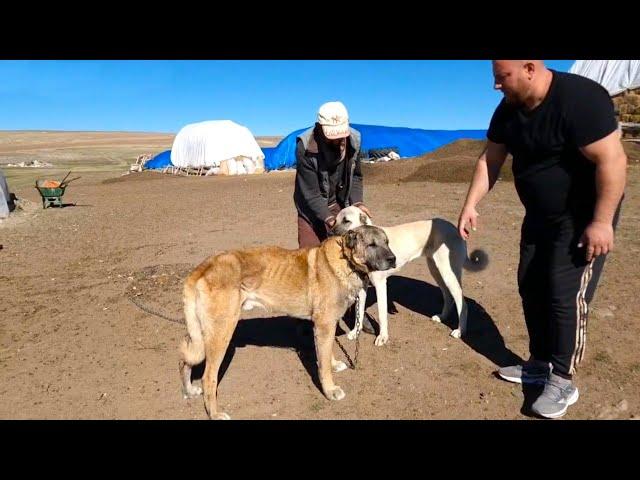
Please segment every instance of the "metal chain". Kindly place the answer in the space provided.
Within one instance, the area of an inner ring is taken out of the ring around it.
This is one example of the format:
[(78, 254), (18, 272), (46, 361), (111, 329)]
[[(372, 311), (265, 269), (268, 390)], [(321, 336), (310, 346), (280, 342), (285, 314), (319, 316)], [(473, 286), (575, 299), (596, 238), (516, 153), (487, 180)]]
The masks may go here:
[(183, 317), (178, 318), (174, 318), (167, 316), (162, 313), (152, 309), (139, 302), (136, 297), (137, 296), (131, 295), (127, 295), (130, 301), (140, 308), (142, 310), (150, 314), (155, 315), (159, 317), (175, 323), (184, 324), (186, 323)]
[[(349, 362), (351, 369), (355, 370), (357, 366), (358, 357), (359, 353), (359, 344), (360, 332), (362, 328), (362, 318), (360, 318), (358, 314), (359, 312), (360, 298), (357, 296), (354, 304), (355, 312), (356, 345), (354, 359), (352, 359), (337, 337), (335, 337), (335, 340), (341, 350)], [(366, 290), (366, 284), (365, 286), (365, 292)]]
[[(358, 294), (355, 300), (354, 307), (355, 317), (356, 341), (356, 345), (354, 358), (353, 360), (336, 336), (335, 339), (336, 342), (349, 362), (351, 369), (356, 370), (359, 352), (359, 344), (360, 332), (362, 328), (362, 323), (363, 319), (359, 317), (359, 311), (360, 299)], [(173, 318), (166, 315), (143, 304), (135, 297), (140, 295), (126, 295), (129, 300), (140, 309), (148, 313), (178, 324), (186, 324), (185, 319), (182, 317)], [(365, 292), (368, 285), (364, 284)], [(298, 351), (294, 347), (289, 349)]]
[[(359, 342), (360, 334), (362, 327), (362, 323), (363, 319), (359, 315), (359, 311), (360, 299), (359, 294), (356, 298), (355, 305), (355, 316), (356, 340), (355, 357), (354, 355), (353, 369), (355, 369), (357, 364), (358, 357), (359, 351)], [(366, 288), (365, 291), (366, 293)]]
[(346, 350), (342, 345), (339, 340), (338, 337), (335, 337), (335, 340), (338, 345), (345, 356), (349, 362), (350, 363), (350, 367), (348, 368), (355, 369), (355, 364), (354, 362), (349, 355)]
[(362, 278), (362, 288), (365, 293), (365, 306), (363, 309), (363, 314), (361, 318), (359, 314), (360, 299), (359, 294), (356, 298), (355, 304), (356, 328), (356, 344), (354, 370), (357, 363), (358, 356), (359, 350), (359, 341), (360, 333), (363, 327), (364, 316), (368, 314), (364, 311), (366, 307), (366, 295), (370, 282), (368, 275), (364, 275)]
[[(185, 324), (184, 318), (172, 318), (141, 303), (135, 296), (127, 295), (128, 299), (139, 308), (147, 313), (151, 314), (175, 323), (181, 324)], [(356, 369), (359, 345), (359, 336), (357, 333), (356, 342), (356, 350), (354, 359), (353, 360), (336, 336), (335, 338), (336, 342), (349, 362), (351, 369)], [(282, 348), (300, 353), (298, 348), (292, 347), (284, 347)], [(356, 300), (356, 309), (358, 306), (358, 300)]]

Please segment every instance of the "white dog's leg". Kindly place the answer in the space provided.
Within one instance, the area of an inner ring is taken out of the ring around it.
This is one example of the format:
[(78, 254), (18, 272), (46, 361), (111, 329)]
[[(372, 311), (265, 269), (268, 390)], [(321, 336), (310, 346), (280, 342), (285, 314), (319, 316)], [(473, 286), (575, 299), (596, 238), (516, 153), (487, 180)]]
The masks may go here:
[(347, 335), (348, 340), (354, 340), (359, 333), (361, 332), (363, 325), (366, 303), (366, 289), (362, 288), (358, 293), (358, 307), (355, 313), (356, 314), (355, 323), (353, 328)]
[(441, 290), (443, 297), (443, 309), (440, 313), (431, 317), (433, 321), (439, 323), (448, 318), (451, 312), (452, 306), (454, 305), (454, 301), (441, 275), (434, 259), (427, 258), (427, 263), (428, 269)]
[(387, 276), (379, 272), (375, 272), (372, 276), (372, 282), (376, 290), (378, 310), (378, 316), (380, 328), (379, 334), (376, 338), (374, 344), (377, 346), (381, 346), (387, 343), (389, 338), (388, 329), (388, 316), (387, 281)]
[[(443, 244), (434, 254), (434, 260), (443, 280), (455, 302), (459, 320), (458, 328), (453, 330), (450, 335), (455, 338), (459, 338), (466, 333), (467, 306), (463, 296), (462, 289), (460, 282), (461, 274), (461, 266), (458, 266), (457, 258), (452, 259), (455, 265), (451, 265), (449, 249)], [(455, 254), (450, 256), (455, 257)], [(453, 268), (455, 268), (455, 274)]]

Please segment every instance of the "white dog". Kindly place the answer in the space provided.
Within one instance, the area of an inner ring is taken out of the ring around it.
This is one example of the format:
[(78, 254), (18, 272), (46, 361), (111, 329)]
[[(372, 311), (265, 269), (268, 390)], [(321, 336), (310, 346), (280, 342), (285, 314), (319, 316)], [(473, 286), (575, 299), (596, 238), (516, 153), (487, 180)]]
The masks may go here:
[[(431, 220), (413, 222), (391, 227), (381, 227), (388, 236), (390, 249), (396, 257), (396, 268), (388, 270), (369, 273), (369, 278), (376, 290), (377, 297), (380, 331), (374, 345), (381, 346), (387, 343), (389, 336), (388, 332), (387, 291), (386, 281), (388, 277), (401, 269), (404, 265), (421, 256), (426, 257), (428, 268), (441, 290), (444, 298), (444, 307), (441, 313), (432, 317), (433, 321), (440, 322), (450, 315), (455, 305), (459, 321), (458, 328), (451, 331), (451, 336), (459, 338), (467, 332), (467, 305), (462, 292), (461, 281), (462, 270), (479, 271), (485, 268), (488, 263), (488, 256), (481, 250), (475, 250), (468, 258), (466, 242), (459, 234), (457, 228), (447, 220), (435, 218)], [(333, 233), (340, 234), (362, 225), (373, 225), (370, 217), (357, 207), (351, 206), (344, 209), (337, 215)], [(359, 294), (359, 309), (357, 318), (361, 320), (364, 316), (366, 291), (361, 290)], [(348, 339), (356, 339), (358, 323), (362, 327), (362, 322), (356, 322), (356, 326), (348, 334)]]

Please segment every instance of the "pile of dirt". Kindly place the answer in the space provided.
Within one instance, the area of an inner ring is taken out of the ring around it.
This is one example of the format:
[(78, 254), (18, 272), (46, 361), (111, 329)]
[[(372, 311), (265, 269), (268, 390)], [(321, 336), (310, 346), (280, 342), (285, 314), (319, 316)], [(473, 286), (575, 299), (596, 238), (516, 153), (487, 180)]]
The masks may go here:
[[(485, 147), (486, 142), (481, 140), (458, 140), (427, 154), (409, 159), (380, 163), (362, 165), (363, 174), (367, 184), (398, 184), (412, 182), (466, 183), (471, 181), (476, 162)], [(628, 158), (629, 164), (640, 164), (640, 144), (624, 141), (623, 146)], [(501, 170), (499, 180), (513, 183), (512, 158), (509, 154)]]
[[(432, 181), (442, 183), (470, 183), (472, 179), (477, 159), (477, 157), (466, 157), (462, 156), (457, 158), (452, 157), (427, 163), (422, 165), (411, 174), (401, 180), (404, 182), (423, 182)], [(509, 155), (500, 172), (499, 180), (513, 182), (512, 165), (512, 159)]]
[(409, 159), (375, 163), (363, 163), (361, 167), (364, 178), (367, 185), (396, 184), (400, 183), (404, 177), (414, 171), (424, 160), (419, 157)]
[[(363, 164), (362, 168), (367, 184), (382, 184), (433, 181), (443, 183), (467, 183), (471, 181), (475, 164), (485, 147), (486, 142), (482, 140), (475, 140), (461, 139), (446, 145), (427, 154), (409, 159), (375, 164)], [(502, 169), (500, 179), (506, 181), (513, 181), (511, 169), (511, 157), (509, 156)]]
[(431, 159), (445, 159), (451, 157), (472, 157), (476, 159), (480, 156), (486, 145), (486, 141), (484, 140), (460, 139), (445, 145), (435, 150), (420, 157), (420, 158)]
[[(452, 143), (417, 159), (433, 159), (437, 161), (422, 162), (417, 168), (404, 178), (399, 179), (399, 183), (433, 181), (443, 183), (466, 183), (471, 181), (476, 161), (481, 154), (484, 142), (464, 140), (462, 144)], [(640, 144), (632, 142), (624, 141), (622, 143), (630, 164), (640, 164)], [(512, 163), (512, 158), (509, 154), (501, 170), (499, 180), (513, 182)]]

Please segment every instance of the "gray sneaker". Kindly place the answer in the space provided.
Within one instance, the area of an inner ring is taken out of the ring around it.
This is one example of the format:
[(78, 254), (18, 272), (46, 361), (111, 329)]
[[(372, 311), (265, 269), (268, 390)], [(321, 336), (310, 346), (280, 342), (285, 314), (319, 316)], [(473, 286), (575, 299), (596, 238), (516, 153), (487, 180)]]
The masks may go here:
[(523, 365), (516, 365), (504, 367), (498, 370), (498, 375), (505, 380), (516, 383), (537, 384), (544, 384), (549, 376), (550, 370), (549, 364), (539, 361), (534, 360), (525, 362)]
[(565, 379), (552, 373), (551, 372), (542, 393), (532, 405), (532, 411), (541, 416), (547, 418), (559, 418), (565, 414), (569, 406), (575, 404), (579, 397), (578, 388), (574, 386), (571, 380)]

